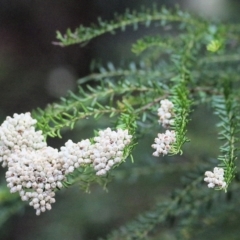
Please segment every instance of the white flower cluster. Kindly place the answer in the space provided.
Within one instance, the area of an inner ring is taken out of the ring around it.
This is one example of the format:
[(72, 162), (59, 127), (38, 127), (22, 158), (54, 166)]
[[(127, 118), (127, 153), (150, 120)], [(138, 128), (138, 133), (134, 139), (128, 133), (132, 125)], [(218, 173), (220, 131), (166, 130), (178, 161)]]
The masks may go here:
[(173, 116), (173, 108), (174, 106), (172, 102), (167, 99), (163, 99), (165, 100), (161, 100), (160, 103), (161, 105), (159, 109), (158, 108), (159, 123), (163, 125), (162, 126), (166, 128), (167, 127), (173, 124), (174, 120), (170, 118)]
[(81, 165), (92, 164), (95, 170), (97, 175), (104, 175), (110, 170), (113, 165), (120, 162), (122, 158), (125, 146), (129, 144), (132, 136), (128, 134), (127, 130), (121, 130), (113, 131), (109, 128), (99, 132), (99, 136), (94, 138), (95, 143), (91, 143), (88, 139), (74, 144), (70, 139), (60, 151), (51, 147), (47, 146), (41, 131), (35, 131), (34, 125), (36, 124), (36, 120), (33, 120), (29, 112), (24, 114), (14, 114), (13, 118), (8, 117), (0, 127), (0, 161), (4, 167), (8, 167), (6, 174), (7, 185), (12, 193), (19, 192), (20, 196), (23, 201), (29, 201), (29, 205), (33, 206), (37, 215), (51, 209), (51, 204), (55, 202), (55, 192), (56, 188), (62, 188), (62, 182), (67, 174), (72, 172)]
[[(168, 154), (168, 153), (171, 148), (171, 144), (173, 144), (176, 140), (176, 136), (175, 131), (171, 130), (166, 130), (166, 132), (164, 133), (159, 133), (157, 139), (156, 137), (153, 145), (152, 143), (152, 148), (157, 149), (155, 150), (157, 151), (153, 152), (153, 156), (159, 157), (162, 153), (164, 155)], [(167, 99), (165, 99), (160, 101), (161, 106), (158, 110), (159, 122), (164, 127), (168, 127), (168, 126), (173, 124), (174, 120), (170, 118), (173, 116), (173, 108), (174, 106), (172, 102)]]
[(29, 205), (33, 206), (34, 209), (36, 209), (36, 214), (40, 216), (40, 213), (51, 209), (51, 204), (55, 202), (55, 195), (54, 191), (57, 187), (61, 189), (62, 185), (61, 181), (64, 179), (64, 175), (57, 161), (58, 157), (58, 151), (50, 147), (45, 147), (39, 150), (33, 151), (28, 150), (16, 151), (10, 154), (8, 164), (8, 170), (6, 173), (6, 180), (8, 183), (7, 185), (12, 193), (19, 192), (20, 196), (23, 201), (29, 201)]
[(113, 131), (109, 128), (105, 129), (107, 130), (101, 131), (99, 132), (99, 136), (95, 137), (94, 140), (95, 142), (93, 150), (91, 156), (90, 154), (90, 159), (92, 159), (94, 168), (97, 172), (96, 174), (99, 175), (104, 175), (110, 170), (112, 166), (120, 162), (123, 156), (123, 151), (126, 145), (130, 143), (132, 136), (128, 134), (127, 130), (118, 129), (117, 132)]
[(34, 126), (37, 121), (31, 118), (30, 112), (25, 114), (14, 114), (13, 118), (9, 117), (4, 121), (0, 127), (0, 160), (3, 166), (7, 166), (8, 162), (9, 154), (17, 151), (28, 150), (30, 151), (44, 148), (46, 145), (44, 138), (41, 131), (36, 132)]
[(92, 162), (89, 158), (92, 150), (92, 146), (90, 141), (87, 139), (77, 143), (73, 143), (72, 140), (68, 140), (65, 144), (65, 146), (60, 148), (59, 157), (59, 161), (61, 162), (63, 171), (67, 174), (73, 172), (74, 170), (82, 165), (90, 164)]
[(123, 151), (126, 145), (130, 143), (132, 136), (128, 134), (128, 131), (119, 129), (117, 131), (113, 131), (109, 128), (103, 131), (99, 131), (99, 136), (95, 137), (94, 138), (95, 143), (92, 144), (89, 140), (83, 140), (78, 143), (73, 143), (70, 139), (63, 148), (62, 146), (59, 154), (61, 163), (64, 170), (66, 174), (72, 172), (81, 165), (92, 164), (96, 172), (96, 175), (105, 175), (113, 166), (121, 161), (123, 156)]
[(166, 155), (169, 151), (171, 147), (171, 144), (175, 142), (176, 140), (175, 133), (174, 131), (166, 130), (166, 133), (163, 134), (159, 133), (157, 138), (155, 138), (155, 144), (152, 144), (152, 148), (156, 149), (156, 150), (153, 154), (153, 156), (159, 157), (161, 154)]
[(208, 183), (208, 187), (211, 188), (215, 188), (213, 187), (217, 186), (221, 188), (225, 188), (226, 186), (226, 182), (224, 180), (224, 169), (216, 167), (213, 170), (213, 172), (209, 171), (206, 171), (205, 174), (206, 178), (205, 176), (204, 181)]

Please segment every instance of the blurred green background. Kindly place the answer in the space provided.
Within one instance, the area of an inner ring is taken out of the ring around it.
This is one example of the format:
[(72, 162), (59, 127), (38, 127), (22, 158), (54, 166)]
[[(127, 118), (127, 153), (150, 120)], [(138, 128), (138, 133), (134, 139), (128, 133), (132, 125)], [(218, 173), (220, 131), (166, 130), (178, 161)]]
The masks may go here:
[[(73, 29), (81, 24), (88, 25), (96, 21), (100, 15), (103, 19), (112, 19), (114, 12), (122, 13), (126, 8), (139, 9), (141, 5), (149, 6), (154, 3), (171, 7), (177, 3), (184, 9), (208, 18), (219, 19), (223, 21), (239, 21), (239, 13), (240, 5), (238, 1), (216, 0), (149, 1), (95, 0), (54, 0), (48, 1), (26, 0), (0, 0), (0, 123), (4, 120), (6, 116), (16, 113), (31, 111), (38, 107), (44, 108), (47, 104), (55, 101), (69, 90), (75, 91), (77, 87), (76, 80), (89, 74), (89, 67), (93, 59), (100, 61), (104, 64), (110, 61), (117, 65), (121, 63), (123, 59), (127, 62), (135, 59), (130, 50), (132, 42), (147, 33), (157, 31), (157, 29), (141, 29), (136, 32), (130, 29), (125, 32), (119, 32), (115, 35), (107, 34), (91, 41), (83, 48), (77, 45), (65, 48), (53, 45), (56, 30), (63, 32), (69, 27)], [(53, 209), (37, 217), (34, 210), (29, 207), (23, 208), (7, 220), (2, 226), (0, 232), (0, 239), (13, 240), (94, 240), (99, 237), (103, 237), (112, 230), (120, 226), (140, 213), (151, 208), (156, 202), (169, 198), (171, 191), (180, 185), (180, 180), (185, 172), (195, 168), (200, 160), (207, 161), (209, 157), (216, 157), (218, 153), (215, 127), (216, 119), (209, 108), (200, 105), (193, 113), (188, 135), (193, 140), (186, 145), (184, 155), (177, 157), (157, 159), (151, 156), (152, 150), (149, 143), (153, 141), (154, 135), (158, 130), (158, 126), (143, 137), (134, 151), (135, 162), (133, 165), (129, 160), (114, 172), (115, 177), (108, 187), (108, 193), (96, 185), (92, 186), (90, 194), (84, 192), (77, 186), (58, 192)], [(57, 147), (70, 138), (76, 141), (93, 136), (93, 128), (107, 127), (105, 118), (100, 120), (80, 122), (76, 130), (64, 134), (63, 139), (50, 140), (48, 144)], [(222, 234), (216, 235), (218, 239), (240, 239), (238, 232), (221, 230), (221, 223), (216, 224), (218, 228), (211, 230)], [(173, 229), (163, 225), (155, 239), (176, 240)], [(209, 239), (207, 230), (198, 234), (195, 239)], [(1, 185), (5, 185), (4, 175), (5, 169), (0, 169)], [(239, 212), (234, 212), (233, 221), (240, 221)], [(231, 209), (225, 210), (231, 212)]]

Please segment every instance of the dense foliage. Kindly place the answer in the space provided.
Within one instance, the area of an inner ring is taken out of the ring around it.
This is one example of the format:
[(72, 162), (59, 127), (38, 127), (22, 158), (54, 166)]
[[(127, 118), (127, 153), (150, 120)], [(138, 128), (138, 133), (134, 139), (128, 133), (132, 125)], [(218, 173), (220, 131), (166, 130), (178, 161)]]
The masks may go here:
[[(238, 193), (239, 187), (237, 169), (239, 121), (239, 66), (240, 54), (239, 36), (240, 26), (236, 24), (226, 24), (214, 22), (209, 22), (186, 13), (177, 8), (173, 10), (164, 8), (160, 9), (154, 6), (150, 9), (143, 8), (141, 12), (127, 11), (122, 15), (116, 15), (112, 21), (104, 21), (100, 18), (97, 24), (87, 27), (81, 26), (73, 31), (69, 29), (64, 35), (57, 31), (57, 41), (53, 44), (63, 47), (75, 44), (80, 44), (84, 46), (91, 40), (103, 34), (109, 33), (116, 34), (118, 30), (124, 31), (132, 26), (134, 30), (144, 27), (154, 27), (158, 30), (150, 36), (144, 36), (132, 44), (132, 52), (136, 54), (136, 61), (131, 63), (126, 67), (116, 67), (110, 62), (107, 67), (100, 66), (90, 75), (79, 80), (78, 92), (71, 92), (57, 103), (51, 104), (44, 109), (37, 109), (32, 113), (32, 117), (37, 120), (36, 128), (42, 131), (45, 138), (60, 137), (63, 130), (72, 129), (84, 119), (92, 118), (96, 119), (95, 130), (99, 129), (97, 119), (103, 118), (109, 122), (109, 127), (127, 130), (133, 136), (131, 144), (124, 149), (124, 153), (121, 163), (131, 159), (134, 165), (139, 160), (134, 155), (134, 148), (145, 134), (158, 126), (160, 134), (166, 130), (158, 124), (159, 117), (158, 112), (161, 100), (167, 99), (173, 103), (173, 110), (170, 115), (174, 122), (165, 127), (175, 133), (175, 140), (169, 151), (169, 155), (183, 154), (184, 146), (191, 140), (187, 132), (192, 112), (200, 106), (206, 105), (218, 118), (217, 130), (221, 145), (219, 151), (219, 156), (207, 156), (209, 161), (203, 160), (189, 169), (183, 170), (185, 177), (182, 183), (182, 188), (174, 191), (168, 201), (158, 203), (150, 210), (140, 214), (137, 218), (109, 234), (105, 239), (157, 239), (161, 231), (158, 227), (160, 223), (176, 224), (176, 237), (184, 239), (192, 239), (195, 233), (193, 229), (197, 227), (197, 218), (203, 219), (202, 225), (213, 225), (214, 221), (207, 221), (205, 213), (209, 211), (211, 205), (223, 205), (232, 192)], [(91, 167), (87, 166), (81, 166), (68, 176), (62, 184), (67, 187), (80, 182), (86, 191), (92, 183), (96, 182), (105, 187), (109, 181), (113, 181), (115, 172), (111, 170), (104, 176), (96, 176)], [(6, 205), (0, 216), (2, 223), (13, 212), (18, 211), (22, 206), (15, 195), (10, 195), (4, 187), (1, 191), (1, 196), (6, 198)], [(213, 185), (206, 185), (211, 180), (204, 180), (204, 172), (213, 170), (214, 166), (223, 169), (225, 186), (216, 181)], [(172, 163), (171, 169), (180, 167)], [(238, 204), (237, 200), (232, 200), (232, 204)], [(212, 207), (213, 215), (218, 211)], [(153, 137), (149, 147), (155, 142)], [(117, 164), (115, 168), (119, 167), (123, 164)], [(205, 121), (203, 116), (199, 121)], [(151, 169), (148, 174), (153, 174)]]

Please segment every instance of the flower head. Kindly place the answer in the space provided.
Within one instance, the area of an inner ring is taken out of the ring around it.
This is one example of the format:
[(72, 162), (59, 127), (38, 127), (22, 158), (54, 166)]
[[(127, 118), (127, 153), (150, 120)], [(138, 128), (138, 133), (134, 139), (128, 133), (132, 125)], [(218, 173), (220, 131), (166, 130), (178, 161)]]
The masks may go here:
[(156, 143), (152, 144), (152, 148), (156, 149), (156, 150), (153, 154), (153, 156), (159, 157), (161, 154), (164, 155), (168, 154), (171, 148), (171, 144), (172, 144), (176, 141), (175, 132), (172, 130), (168, 130), (164, 133), (159, 133), (157, 138), (155, 138), (155, 142)]
[(226, 182), (224, 180), (224, 170), (223, 168), (215, 167), (212, 173), (211, 171), (206, 171), (205, 174), (206, 178), (205, 176), (204, 181), (208, 183), (208, 187), (211, 188), (215, 188), (213, 187), (217, 186), (221, 188), (225, 188), (226, 186)]
[(163, 125), (162, 126), (166, 128), (167, 127), (173, 124), (174, 120), (170, 119), (173, 117), (173, 108), (174, 106), (172, 102), (167, 99), (163, 99), (165, 100), (161, 100), (160, 103), (161, 105), (159, 109), (158, 108), (159, 123)]
[(37, 150), (46, 147), (46, 143), (43, 136), (41, 131), (35, 131), (34, 125), (35, 125), (37, 121), (31, 117), (30, 113), (26, 113), (24, 114), (14, 114), (13, 118), (7, 117), (0, 127), (0, 160), (3, 166), (7, 166), (9, 158), (9, 154), (10, 154), (19, 150)]
[(98, 175), (105, 175), (111, 168), (122, 160), (124, 148), (130, 143), (132, 136), (128, 134), (127, 130), (118, 129), (117, 131), (113, 131), (109, 128), (106, 128), (108, 129), (99, 132), (99, 136), (98, 136), (94, 138), (95, 142), (94, 146), (93, 151), (90, 157), (93, 161), (93, 166), (96, 171), (97, 176)]

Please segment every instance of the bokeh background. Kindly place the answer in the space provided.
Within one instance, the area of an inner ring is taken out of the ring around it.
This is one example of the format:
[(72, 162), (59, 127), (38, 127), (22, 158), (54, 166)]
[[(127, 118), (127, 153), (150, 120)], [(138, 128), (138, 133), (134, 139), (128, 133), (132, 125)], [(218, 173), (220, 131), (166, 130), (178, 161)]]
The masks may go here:
[[(239, 1), (221, 0), (187, 0), (177, 1), (173, 0), (157, 1), (141, 0), (137, 1), (107, 0), (53, 0), (49, 1), (29, 0), (0, 0), (0, 123), (4, 120), (6, 116), (31, 111), (38, 107), (44, 108), (47, 104), (56, 101), (62, 96), (66, 95), (68, 90), (76, 91), (77, 87), (76, 80), (90, 73), (90, 67), (92, 60), (101, 61), (103, 65), (112, 62), (117, 65), (123, 61), (127, 62), (134, 61), (135, 56), (130, 51), (131, 45), (138, 38), (149, 32), (158, 31), (157, 29), (142, 29), (136, 32), (129, 30), (112, 35), (107, 34), (91, 41), (83, 48), (77, 45), (64, 48), (51, 44), (55, 39), (56, 29), (64, 33), (68, 27), (74, 29), (81, 24), (88, 25), (96, 21), (100, 15), (103, 19), (112, 19), (114, 12), (123, 13), (126, 8), (138, 9), (143, 5), (149, 6), (155, 3), (160, 6), (173, 7), (176, 3), (183, 9), (202, 16), (223, 21), (239, 21), (240, 17), (239, 13), (240, 7)], [(150, 133), (145, 135), (134, 153), (136, 161), (134, 165), (129, 161), (122, 165), (122, 169), (116, 170), (114, 181), (108, 187), (108, 193), (98, 186), (92, 186), (90, 194), (83, 192), (78, 185), (62, 191), (57, 194), (57, 202), (53, 205), (53, 209), (36, 218), (33, 208), (26, 207), (9, 218), (2, 226), (0, 232), (0, 239), (13, 240), (56, 240), (93, 240), (104, 236), (113, 229), (118, 227), (134, 217), (139, 213), (152, 207), (156, 201), (160, 201), (170, 196), (172, 189), (178, 187), (181, 176), (187, 168), (197, 163), (199, 158), (207, 158), (207, 156), (216, 156), (218, 143), (212, 143), (216, 136), (216, 131), (213, 127), (216, 121), (210, 110), (203, 106), (198, 108), (193, 114), (188, 136), (194, 140), (187, 147), (187, 153), (178, 158), (165, 158), (160, 161), (150, 156), (152, 151), (146, 142), (152, 142), (153, 137)], [(55, 147), (59, 147), (68, 138), (78, 141), (92, 136), (94, 127), (105, 127), (105, 121), (89, 121), (80, 123), (75, 131), (65, 133), (62, 140), (51, 140), (50, 144)], [(176, 239), (169, 229), (162, 227), (161, 234), (158, 239)], [(4, 178), (4, 170), (1, 169), (0, 174), (1, 184), (6, 184)], [(178, 170), (170, 168), (171, 164), (179, 165)], [(154, 166), (155, 174), (148, 175)], [(199, 121), (204, 113), (206, 117), (204, 121)], [(205, 239), (202, 234), (198, 239)]]

